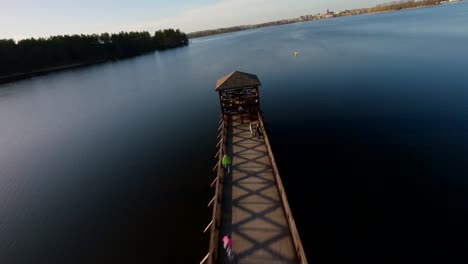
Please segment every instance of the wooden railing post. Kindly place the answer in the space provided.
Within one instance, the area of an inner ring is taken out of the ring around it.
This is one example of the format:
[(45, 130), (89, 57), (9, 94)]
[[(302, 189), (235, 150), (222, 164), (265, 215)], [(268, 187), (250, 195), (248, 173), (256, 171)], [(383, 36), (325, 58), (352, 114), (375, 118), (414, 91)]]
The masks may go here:
[(217, 170), (217, 175), (216, 177), (210, 186), (215, 188), (215, 194), (213, 198), (208, 205), (208, 207), (213, 206), (212, 219), (210, 223), (206, 228), (205, 231), (210, 230), (210, 240), (209, 251), (201, 263), (215, 264), (217, 260), (218, 252), (217, 253), (218, 246), (219, 234), (219, 230), (221, 222), (221, 212), (222, 198), (223, 188), (222, 183), (224, 179), (224, 171), (222, 167), (222, 159), (224, 155), (225, 151), (226, 138), (227, 134), (227, 117), (223, 114), (220, 119), (219, 126), (218, 130), (219, 130), (218, 138), (220, 139), (217, 145), (218, 150), (215, 156), (217, 162), (213, 170)]

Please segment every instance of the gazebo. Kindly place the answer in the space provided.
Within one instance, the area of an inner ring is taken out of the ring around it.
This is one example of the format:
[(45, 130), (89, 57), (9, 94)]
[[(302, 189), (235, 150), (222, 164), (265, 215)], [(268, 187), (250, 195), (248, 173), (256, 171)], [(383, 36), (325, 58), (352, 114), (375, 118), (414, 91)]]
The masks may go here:
[(261, 84), (257, 76), (252, 74), (238, 71), (235, 71), (217, 80), (215, 91), (219, 93), (221, 109), (223, 115), (234, 115), (239, 114), (241, 118), (242, 124), (246, 117), (250, 120), (257, 118), (257, 114), (260, 110), (259, 92), (258, 88)]

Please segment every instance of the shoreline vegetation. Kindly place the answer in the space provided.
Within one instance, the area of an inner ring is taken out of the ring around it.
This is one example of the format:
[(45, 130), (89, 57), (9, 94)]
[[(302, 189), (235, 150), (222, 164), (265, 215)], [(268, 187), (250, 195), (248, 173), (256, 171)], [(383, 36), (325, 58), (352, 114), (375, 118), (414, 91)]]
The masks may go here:
[(327, 10), (327, 12), (323, 14), (307, 15), (301, 16), (297, 18), (287, 19), (252, 25), (248, 25), (238, 26), (193, 32), (186, 35), (191, 39), (227, 33), (259, 28), (288, 24), (317, 20), (346, 16), (387, 12), (408, 9), (427, 7), (443, 4), (450, 2), (460, 2), (464, 0), (404, 0), (400, 1), (395, 1), (378, 5), (374, 7), (346, 10), (339, 12), (335, 12)]
[(188, 45), (189, 41), (187, 35), (179, 30), (169, 29), (156, 31), (153, 36), (148, 32), (122, 32), (115, 34), (108, 33), (88, 35), (66, 35), (52, 36), (48, 38), (33, 38), (21, 40), (17, 42), (11, 39), (0, 39), (0, 84), (63, 70), (91, 65), (108, 61), (115, 61), (121, 59), (133, 57), (160, 50), (170, 49)]
[(44, 38), (34, 38), (24, 39), (17, 42), (12, 39), (0, 39), (0, 84), (19, 80), (63, 70), (81, 67), (111, 61), (138, 56), (158, 50), (164, 50), (189, 45), (189, 39), (259, 28), (346, 16), (387, 12), (408, 9), (427, 7), (453, 2), (460, 2), (464, 0), (403, 0), (381, 4), (374, 7), (348, 10), (337, 12), (327, 10), (325, 14), (305, 15), (298, 18), (287, 19), (252, 25), (239, 26), (194, 32), (186, 34), (178, 30), (171, 29), (159, 30), (153, 35), (146, 31), (140, 32), (122, 32), (115, 34), (108, 33), (87, 35), (61, 35)]

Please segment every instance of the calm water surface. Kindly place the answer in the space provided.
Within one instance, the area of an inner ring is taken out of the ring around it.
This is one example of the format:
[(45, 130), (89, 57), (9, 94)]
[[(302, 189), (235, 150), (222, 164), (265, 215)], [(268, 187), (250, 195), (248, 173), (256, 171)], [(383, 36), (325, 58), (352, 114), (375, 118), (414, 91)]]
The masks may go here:
[(0, 263), (181, 263), (197, 263), (206, 253), (208, 242), (202, 232), (212, 213), (205, 207), (212, 195), (209, 185), (212, 180), (219, 108), (214, 86), (217, 78), (235, 69), (257, 74), (262, 82), (262, 105), (276, 158), (309, 260), (318, 263), (354, 262), (365, 263), (467, 263), (468, 242), (468, 2), (429, 8), (342, 18), (246, 31), (194, 40), (189, 47), (91, 67), (59, 73), (1, 86), (0, 93)]

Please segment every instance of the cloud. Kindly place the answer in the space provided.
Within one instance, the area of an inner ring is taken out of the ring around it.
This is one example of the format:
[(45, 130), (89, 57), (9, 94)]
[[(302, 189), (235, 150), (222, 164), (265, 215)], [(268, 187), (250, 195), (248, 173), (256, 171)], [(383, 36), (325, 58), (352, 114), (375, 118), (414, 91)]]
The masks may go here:
[(200, 7), (185, 11), (179, 14), (170, 14), (170, 17), (157, 20), (134, 26), (131, 30), (155, 30), (165, 28), (179, 28), (186, 32), (191, 32), (195, 31), (240, 25), (254, 24), (288, 18), (298, 17), (302, 15), (310, 14), (314, 14), (318, 12), (325, 12), (328, 8), (334, 11), (355, 8), (368, 7), (380, 3), (389, 1), (387, 0), (367, 0), (353, 1), (331, 0), (296, 0), (292, 1), (278, 0), (222, 0), (217, 3)]
[(279, 18), (278, 14), (287, 14), (284, 9), (288, 7), (288, 3), (281, 4), (274, 0), (224, 0), (214, 4), (187, 10), (177, 15), (166, 18), (153, 21), (149, 21), (138, 25), (129, 25), (120, 30), (148, 30), (152, 31), (164, 28), (179, 28), (186, 32), (191, 32), (200, 30), (239, 25), (252, 24), (274, 20)]

